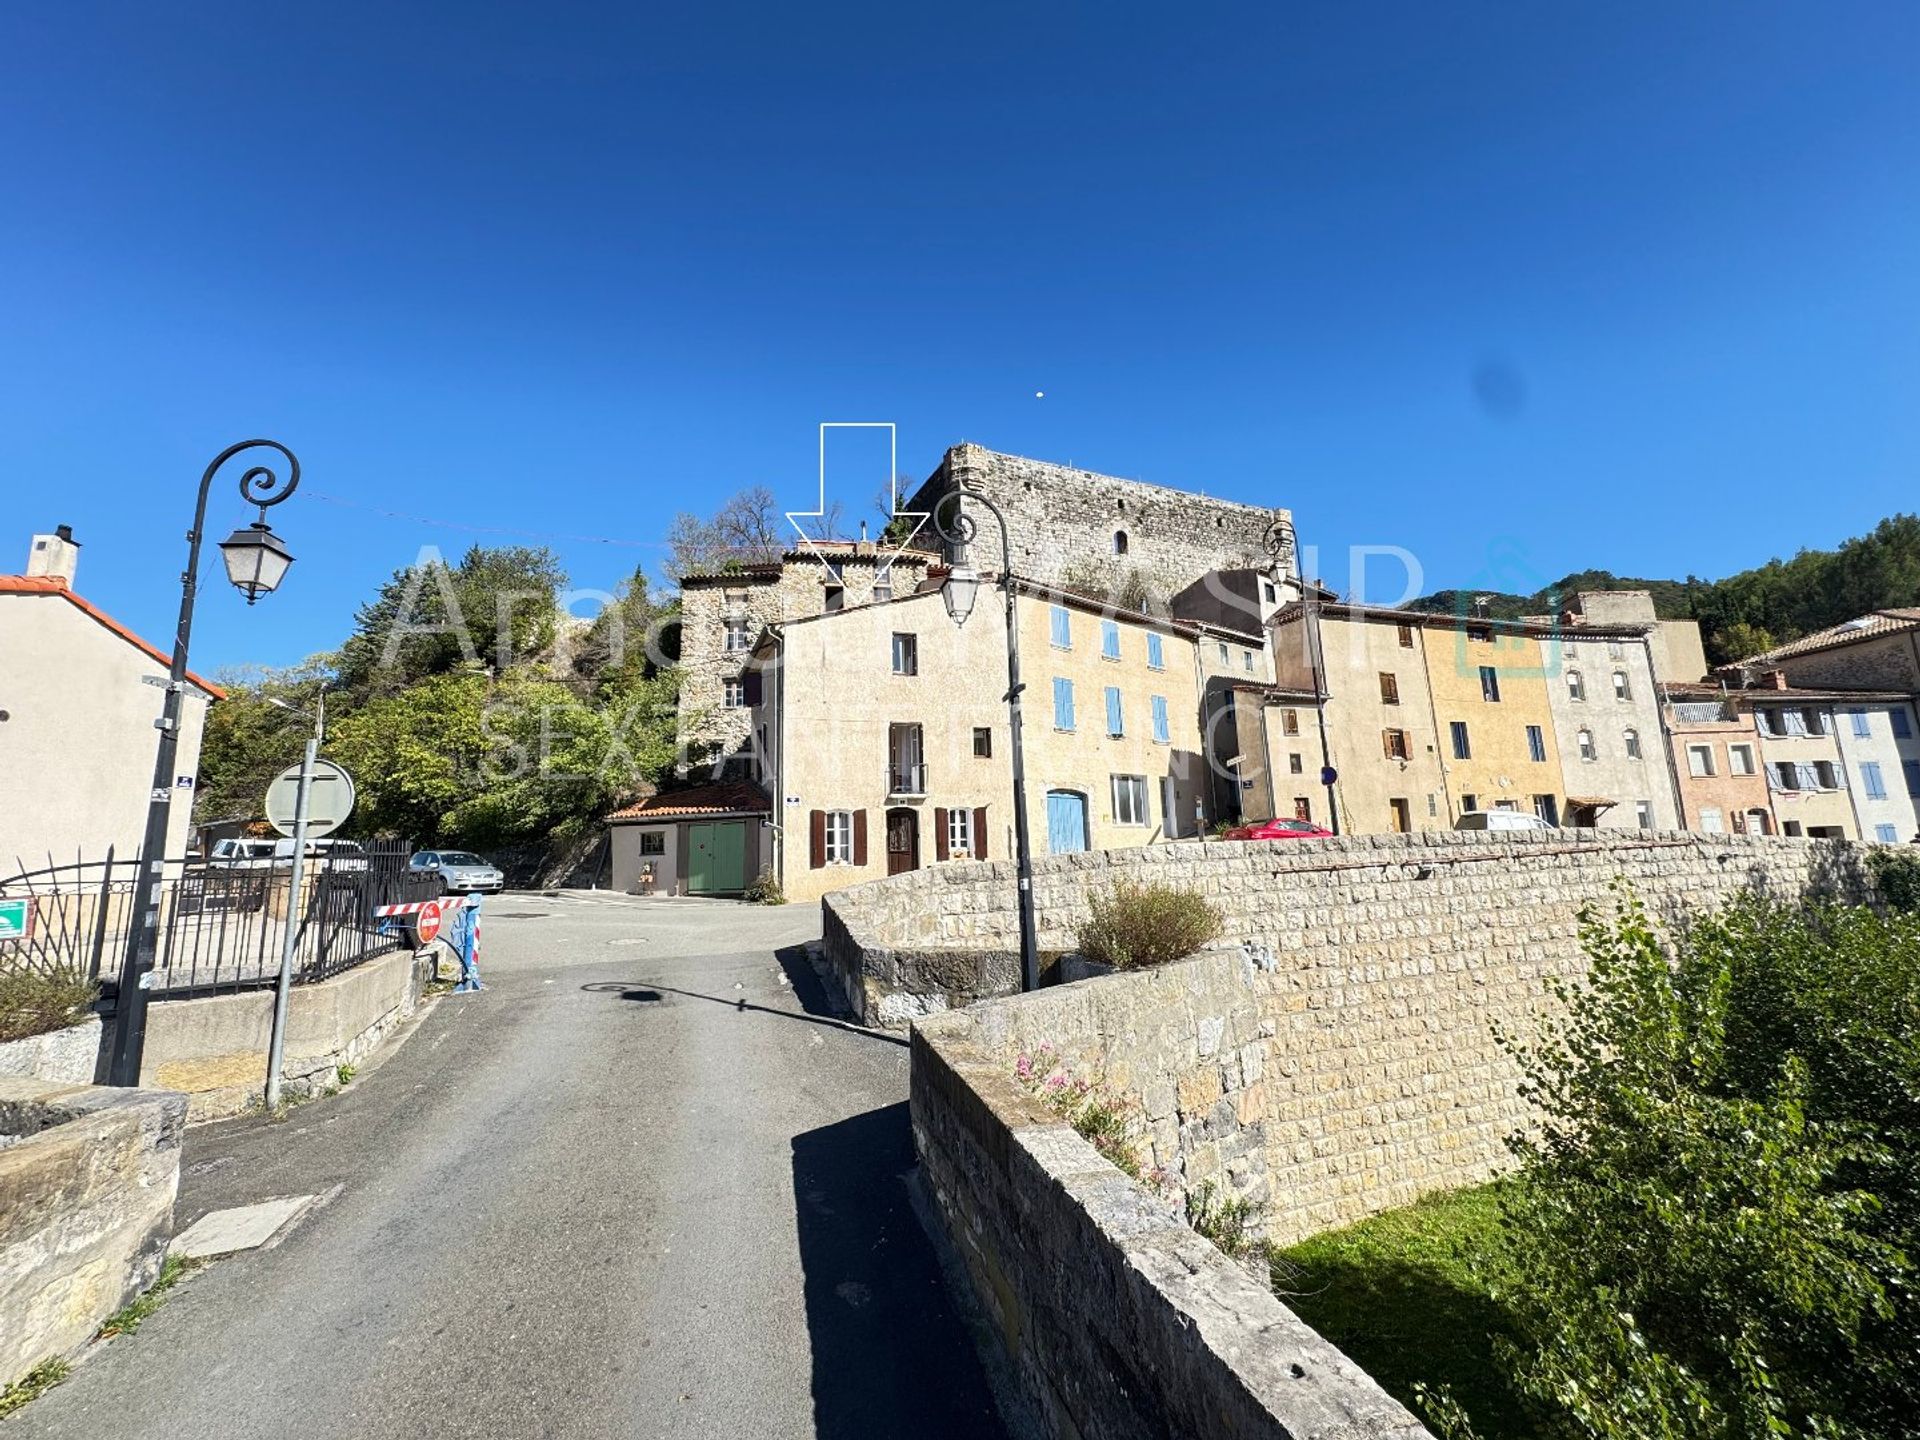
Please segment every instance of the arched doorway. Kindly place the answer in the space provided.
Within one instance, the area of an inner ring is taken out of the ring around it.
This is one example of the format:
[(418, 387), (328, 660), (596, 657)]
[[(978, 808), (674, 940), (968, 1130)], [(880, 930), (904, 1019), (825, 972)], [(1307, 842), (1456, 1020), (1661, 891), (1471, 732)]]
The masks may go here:
[(890, 876), (919, 868), (918, 813), (911, 808), (899, 807), (886, 811), (887, 872)]

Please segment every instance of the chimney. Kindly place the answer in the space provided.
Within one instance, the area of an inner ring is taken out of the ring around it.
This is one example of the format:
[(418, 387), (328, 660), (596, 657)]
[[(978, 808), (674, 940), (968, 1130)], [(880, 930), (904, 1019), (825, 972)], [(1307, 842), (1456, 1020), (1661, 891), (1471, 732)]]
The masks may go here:
[(1776, 669), (1767, 671), (1764, 677), (1764, 687), (1775, 690), (1785, 690), (1789, 688), (1788, 678), (1784, 670)]
[(79, 544), (73, 538), (71, 525), (62, 524), (51, 534), (36, 534), (32, 539), (26, 573), (29, 577), (50, 577), (69, 587), (73, 584), (77, 566)]

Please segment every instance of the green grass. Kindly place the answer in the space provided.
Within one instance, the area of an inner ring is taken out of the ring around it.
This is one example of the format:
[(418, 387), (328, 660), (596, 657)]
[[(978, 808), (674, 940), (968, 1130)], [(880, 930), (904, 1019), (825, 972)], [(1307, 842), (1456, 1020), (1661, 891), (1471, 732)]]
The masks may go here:
[(170, 1254), (165, 1260), (154, 1284), (102, 1324), (95, 1338), (106, 1339), (114, 1336), (135, 1333), (143, 1321), (151, 1316), (162, 1304), (167, 1294), (182, 1277), (196, 1267), (195, 1263)]
[(71, 1365), (64, 1359), (55, 1358), (44, 1361), (18, 1380), (0, 1390), (0, 1417), (6, 1416), (27, 1404), (63, 1381), (71, 1371)]
[(1288, 1306), (1417, 1413), (1423, 1413), (1415, 1386), (1447, 1387), (1472, 1418), (1481, 1440), (1523, 1440), (1531, 1433), (1519, 1403), (1491, 1358), (1490, 1343), (1495, 1336), (1513, 1336), (1512, 1321), (1495, 1294), (1506, 1270), (1497, 1183), (1438, 1195), (1275, 1252), (1274, 1288)]

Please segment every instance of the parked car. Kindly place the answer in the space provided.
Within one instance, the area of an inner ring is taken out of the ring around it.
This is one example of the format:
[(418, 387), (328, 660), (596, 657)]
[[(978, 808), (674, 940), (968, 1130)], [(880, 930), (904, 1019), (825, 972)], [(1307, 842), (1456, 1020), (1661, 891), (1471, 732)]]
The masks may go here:
[(1505, 832), (1518, 831), (1552, 831), (1560, 828), (1533, 812), (1503, 809), (1488, 811), (1468, 811), (1459, 816), (1452, 827), (1460, 831)]
[(498, 868), (472, 853), (458, 850), (428, 850), (416, 852), (409, 860), (410, 871), (433, 873), (439, 875), (446, 893), (497, 893), (503, 888), (504, 876)]
[(274, 865), (276, 841), (263, 839), (224, 838), (215, 842), (205, 861), (210, 868), (231, 869), (269, 869)]
[[(357, 841), (317, 838), (306, 841), (306, 855), (309, 860), (325, 857), (328, 862), (328, 868), (335, 872), (352, 869), (365, 870), (369, 863), (364, 847)], [(274, 862), (279, 865), (290, 865), (294, 851), (293, 839), (285, 838), (273, 843)]]
[(1320, 838), (1332, 836), (1334, 832), (1313, 822), (1299, 819), (1277, 817), (1262, 822), (1230, 828), (1221, 837), (1228, 840), (1266, 840)]

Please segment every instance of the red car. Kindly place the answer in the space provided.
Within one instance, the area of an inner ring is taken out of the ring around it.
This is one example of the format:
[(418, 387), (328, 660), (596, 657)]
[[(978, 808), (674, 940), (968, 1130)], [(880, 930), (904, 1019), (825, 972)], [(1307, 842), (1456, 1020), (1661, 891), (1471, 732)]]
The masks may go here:
[(1263, 822), (1235, 827), (1226, 831), (1222, 838), (1229, 840), (1266, 840), (1320, 838), (1333, 836), (1333, 832), (1310, 821), (1291, 818), (1274, 818)]

